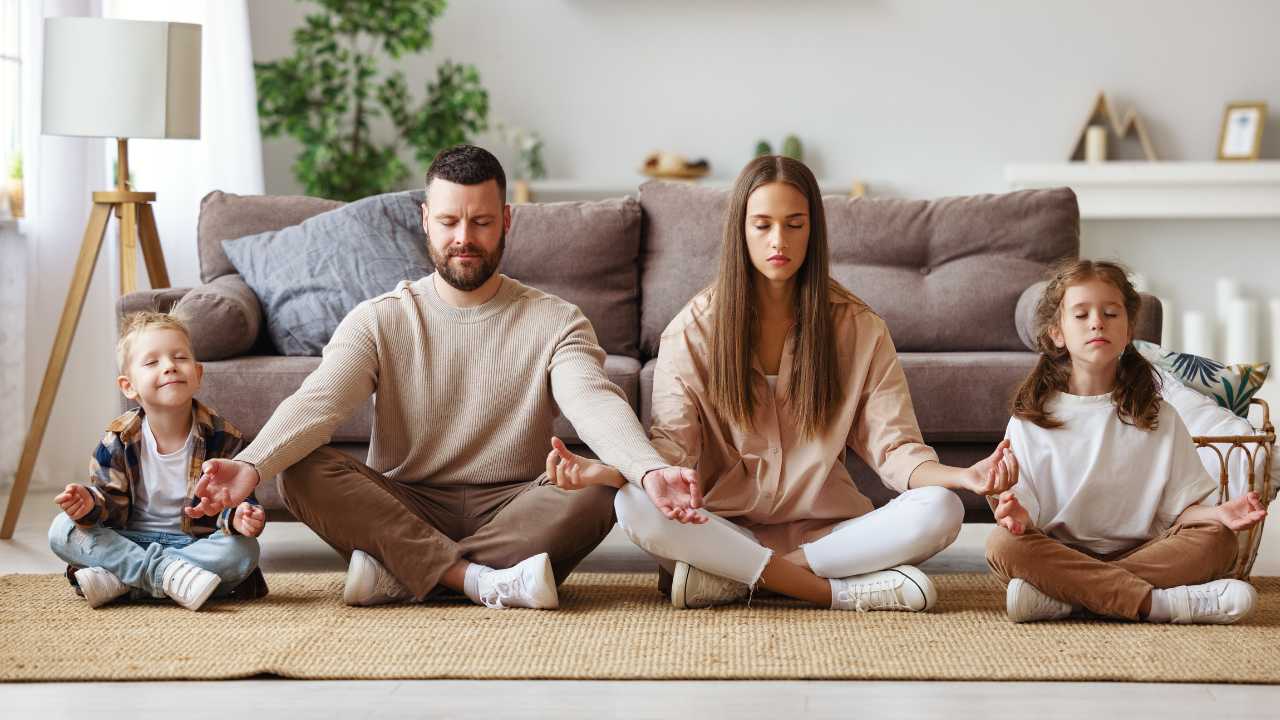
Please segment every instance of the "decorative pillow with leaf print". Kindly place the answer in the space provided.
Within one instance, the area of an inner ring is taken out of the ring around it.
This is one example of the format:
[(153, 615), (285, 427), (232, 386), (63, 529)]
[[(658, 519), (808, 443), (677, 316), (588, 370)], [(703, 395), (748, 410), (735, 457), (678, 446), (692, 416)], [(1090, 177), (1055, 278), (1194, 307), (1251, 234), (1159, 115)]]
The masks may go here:
[(1191, 354), (1174, 352), (1147, 341), (1135, 340), (1134, 344), (1140, 354), (1157, 367), (1177, 377), (1187, 386), (1212, 398), (1221, 406), (1242, 417), (1247, 417), (1251, 398), (1259, 391), (1269, 374), (1270, 363), (1243, 363), (1228, 366), (1211, 359)]

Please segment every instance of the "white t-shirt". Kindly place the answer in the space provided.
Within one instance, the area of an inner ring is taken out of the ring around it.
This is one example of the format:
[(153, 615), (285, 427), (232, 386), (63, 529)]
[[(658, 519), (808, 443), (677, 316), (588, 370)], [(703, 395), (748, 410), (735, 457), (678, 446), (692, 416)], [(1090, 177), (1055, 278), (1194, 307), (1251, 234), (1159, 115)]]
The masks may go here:
[(161, 454), (147, 419), (144, 417), (142, 428), (142, 447), (140, 461), (141, 481), (134, 484), (128, 529), (138, 531), (180, 533), (183, 509), (188, 502), (187, 487), (189, 468), (194, 442), (195, 425), (193, 420), (192, 429), (183, 448), (168, 454)]
[(1020, 480), (1013, 490), (1038, 530), (1067, 544), (1099, 555), (1130, 549), (1151, 539), (1170, 527), (1185, 508), (1208, 499), (1218, 487), (1200, 461), (1188, 430), (1172, 406), (1161, 401), (1157, 430), (1145, 431), (1121, 421), (1109, 395), (1081, 396), (1060, 393), (1045, 404), (1051, 415), (1065, 425), (1056, 429), (1045, 429), (1014, 416), (1008, 424), (1006, 435), (1020, 467)]

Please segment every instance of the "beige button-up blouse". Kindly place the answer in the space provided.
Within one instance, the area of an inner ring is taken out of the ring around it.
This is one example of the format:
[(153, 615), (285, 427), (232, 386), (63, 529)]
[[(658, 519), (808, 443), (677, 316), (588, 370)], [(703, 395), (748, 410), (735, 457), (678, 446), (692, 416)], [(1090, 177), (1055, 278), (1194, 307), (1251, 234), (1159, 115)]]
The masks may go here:
[(843, 463), (849, 447), (892, 488), (906, 491), (911, 474), (922, 462), (939, 460), (933, 449), (923, 443), (903, 371), (884, 321), (861, 301), (832, 294), (832, 308), (843, 396), (830, 425), (815, 438), (804, 438), (791, 414), (787, 390), (794, 353), (793, 340), (788, 340), (783, 351), (776, 390), (771, 390), (757, 358), (753, 361), (751, 380), (758, 392), (753, 431), (745, 431), (719, 414), (711, 404), (707, 387), (711, 314), (708, 292), (692, 299), (671, 322), (662, 335), (654, 382), (651, 436), (654, 446), (669, 463), (698, 470), (707, 509), (750, 530), (760, 542), (782, 556), (829, 533), (835, 524), (872, 511), (872, 503), (857, 490)]

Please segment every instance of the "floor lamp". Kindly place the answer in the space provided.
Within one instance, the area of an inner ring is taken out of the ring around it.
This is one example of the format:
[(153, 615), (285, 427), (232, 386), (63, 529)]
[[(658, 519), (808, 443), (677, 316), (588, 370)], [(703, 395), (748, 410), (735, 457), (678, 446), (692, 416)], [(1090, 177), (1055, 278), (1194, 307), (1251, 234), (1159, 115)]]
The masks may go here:
[(42, 134), (116, 138), (118, 155), (116, 187), (110, 191), (93, 193), (91, 212), (2, 524), (0, 539), (11, 539), (28, 487), (111, 214), (120, 219), (120, 285), (122, 294), (136, 290), (137, 253), (140, 248), (152, 288), (170, 286), (151, 203), (156, 193), (133, 191), (129, 184), (127, 145), (128, 138), (200, 138), (201, 27), (193, 24), (75, 17), (46, 18), (44, 28)]

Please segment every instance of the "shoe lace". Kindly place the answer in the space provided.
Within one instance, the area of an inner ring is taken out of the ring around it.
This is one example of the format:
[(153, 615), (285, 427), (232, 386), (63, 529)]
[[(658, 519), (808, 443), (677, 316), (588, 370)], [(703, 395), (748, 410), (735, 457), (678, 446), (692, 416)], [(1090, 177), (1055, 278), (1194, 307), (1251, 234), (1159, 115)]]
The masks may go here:
[(882, 608), (889, 608), (910, 609), (898, 599), (897, 583), (888, 579), (879, 580), (847, 585), (844, 589), (837, 592), (837, 599), (842, 603), (848, 603), (853, 605), (855, 611), (862, 612)]
[(1214, 615), (1219, 612), (1219, 598), (1217, 593), (1210, 590), (1188, 590), (1189, 607), (1192, 617), (1202, 617)]
[(520, 594), (524, 591), (524, 584), (522, 575), (511, 578), (494, 582), (490, 589), (481, 595), (481, 602), (487, 607), (494, 609), (503, 609), (508, 606), (502, 601)]

